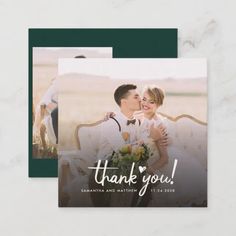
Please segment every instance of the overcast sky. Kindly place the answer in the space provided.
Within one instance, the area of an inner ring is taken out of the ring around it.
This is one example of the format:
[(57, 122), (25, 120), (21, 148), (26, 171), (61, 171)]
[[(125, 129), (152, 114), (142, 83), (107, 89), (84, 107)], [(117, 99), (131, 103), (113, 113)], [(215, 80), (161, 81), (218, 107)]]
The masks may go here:
[(177, 59), (59, 59), (58, 67), (58, 71), (59, 75), (70, 73), (82, 73), (103, 76), (108, 76), (115, 79), (157, 79), (176, 78), (174, 79), (183, 78), (207, 78), (207, 63), (206, 59), (201, 58), (197, 59), (183, 59), (179, 58)]

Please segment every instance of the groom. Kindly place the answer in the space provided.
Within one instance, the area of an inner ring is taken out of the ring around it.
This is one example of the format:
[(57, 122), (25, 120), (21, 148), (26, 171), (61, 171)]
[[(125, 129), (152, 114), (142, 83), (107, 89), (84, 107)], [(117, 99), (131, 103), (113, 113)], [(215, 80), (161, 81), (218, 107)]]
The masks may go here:
[[(97, 160), (107, 160), (112, 154), (112, 153), (117, 151), (123, 146), (127, 144), (133, 144), (139, 140), (139, 132), (140, 120), (134, 118), (134, 112), (141, 110), (141, 99), (139, 94), (137, 90), (137, 86), (132, 84), (123, 84), (116, 89), (114, 93), (114, 97), (115, 101), (121, 110), (115, 114), (115, 116), (103, 123), (101, 127), (101, 135), (99, 145), (99, 150), (97, 156)], [(106, 192), (105, 194), (99, 193), (91, 193), (91, 197), (93, 202), (95, 206), (109, 206), (109, 198), (106, 202), (104, 199), (109, 195)], [(93, 174), (91, 175), (90, 182), (90, 188), (94, 189), (101, 187), (95, 182)], [(156, 132), (152, 132), (153, 136), (151, 138), (157, 140), (161, 138), (161, 133), (156, 130)]]
[(97, 160), (104, 160), (114, 152), (112, 151), (116, 151), (126, 144), (128, 144), (136, 142), (138, 138), (138, 132), (140, 121), (135, 119), (133, 115), (135, 111), (139, 111), (141, 107), (141, 99), (137, 91), (137, 86), (132, 84), (123, 84), (116, 89), (114, 93), (114, 98), (117, 104), (120, 108), (120, 112), (117, 112), (115, 116), (103, 123), (101, 130), (101, 135), (99, 149), (97, 156)]

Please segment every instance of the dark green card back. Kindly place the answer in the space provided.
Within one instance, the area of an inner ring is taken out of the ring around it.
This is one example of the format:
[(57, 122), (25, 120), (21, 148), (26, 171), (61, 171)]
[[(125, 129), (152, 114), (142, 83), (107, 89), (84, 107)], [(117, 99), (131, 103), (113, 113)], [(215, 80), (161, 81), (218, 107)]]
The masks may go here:
[(94, 29), (90, 28), (88, 29), (29, 29), (28, 34), (28, 46), (29, 60), (28, 64), (29, 76), (28, 75), (29, 83), (29, 131), (29, 141), (28, 170), (29, 177), (57, 177), (58, 169), (57, 160), (53, 159), (37, 159), (33, 158), (32, 149), (33, 140), (32, 139), (32, 134), (33, 130), (32, 128), (33, 86), (33, 72), (32, 68), (33, 64), (33, 47), (113, 47), (113, 58), (177, 58), (177, 29), (157, 29), (153, 28), (147, 29), (132, 29), (128, 28), (122, 29), (118, 28), (114, 29)]

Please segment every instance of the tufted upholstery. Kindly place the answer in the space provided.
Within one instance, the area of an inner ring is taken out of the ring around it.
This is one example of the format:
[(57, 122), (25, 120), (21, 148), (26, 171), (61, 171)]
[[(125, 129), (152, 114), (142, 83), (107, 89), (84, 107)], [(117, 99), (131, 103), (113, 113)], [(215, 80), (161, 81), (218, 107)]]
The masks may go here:
[(174, 146), (186, 153), (198, 160), (203, 167), (206, 168), (207, 166), (207, 125), (202, 123), (199, 123), (194, 120), (190, 117), (181, 117), (181, 118), (175, 121), (171, 120), (168, 120), (167, 125), (168, 134), (170, 138), (171, 144), (170, 142), (170, 146)]

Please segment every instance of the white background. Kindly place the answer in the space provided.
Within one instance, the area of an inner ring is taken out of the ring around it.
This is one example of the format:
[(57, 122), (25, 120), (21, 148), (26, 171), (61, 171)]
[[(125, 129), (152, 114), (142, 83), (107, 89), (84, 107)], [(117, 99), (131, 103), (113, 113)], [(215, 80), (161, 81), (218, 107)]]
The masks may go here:
[[(0, 23), (1, 35), (0, 40), (1, 77), (0, 110), (1, 117), (0, 136), (1, 153), (0, 160), (0, 234), (5, 236), (12, 235), (43, 235), (130, 235), (160, 235), (164, 236), (171, 235), (236, 235), (235, 219), (236, 215), (236, 194), (235, 177), (236, 157), (235, 153), (236, 139), (236, 80), (235, 57), (236, 47), (235, 14), (236, 4), (235, 0), (218, 1), (214, 0), (180, 0), (176, 1), (166, 0), (103, 0), (69, 1), (49, 0), (27, 1), (0, 0)], [(67, 28), (92, 27), (175, 27), (179, 28), (179, 57), (207, 57), (209, 69), (209, 182), (209, 207), (205, 209), (163, 209), (157, 208), (149, 209), (83, 209), (79, 208), (61, 209), (57, 207), (57, 179), (31, 179), (27, 178), (28, 134), (28, 96), (28, 27), (63, 27)]]

